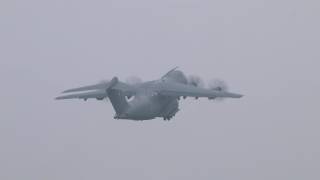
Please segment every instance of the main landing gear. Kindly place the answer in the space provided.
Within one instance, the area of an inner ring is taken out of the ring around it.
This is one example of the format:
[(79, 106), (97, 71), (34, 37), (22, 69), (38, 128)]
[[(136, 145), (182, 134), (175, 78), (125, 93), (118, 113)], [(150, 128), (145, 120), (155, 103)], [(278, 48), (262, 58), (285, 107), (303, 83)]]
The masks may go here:
[(170, 121), (171, 119), (171, 117), (163, 117), (163, 120), (166, 121)]

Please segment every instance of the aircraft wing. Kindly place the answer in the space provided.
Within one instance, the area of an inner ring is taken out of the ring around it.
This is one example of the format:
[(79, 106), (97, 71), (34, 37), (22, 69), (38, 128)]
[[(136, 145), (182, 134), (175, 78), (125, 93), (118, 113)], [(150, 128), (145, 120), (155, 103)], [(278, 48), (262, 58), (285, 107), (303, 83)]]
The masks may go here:
[(76, 92), (82, 91), (99, 90), (104, 90), (112, 86), (113, 89), (115, 89), (123, 91), (129, 91), (133, 89), (131, 86), (125, 83), (121, 82), (117, 82), (115, 83), (111, 81), (109, 82), (101, 83), (93, 85), (78, 87), (80, 88), (75, 88), (66, 90), (61, 93), (65, 93)]
[(122, 91), (123, 94), (127, 96), (131, 96), (135, 94), (136, 92), (134, 86), (129, 85), (125, 83), (119, 81), (117, 77), (114, 77), (111, 81), (97, 84), (94, 85), (84, 86), (77, 88), (69, 89), (62, 92), (63, 93), (82, 92), (84, 93), (71, 94), (57, 97), (56, 99), (58, 100), (65, 99), (86, 99), (84, 100), (91, 98), (102, 99), (108, 97), (107, 90), (108, 89), (110, 88)]
[(162, 95), (168, 96), (183, 97), (205, 97), (211, 99), (218, 98), (216, 97), (233, 98), (240, 98), (244, 95), (222, 91), (221, 91), (206, 89), (189, 85), (182, 84), (178, 83), (161, 83), (158, 88), (157, 92)]
[(108, 97), (107, 93), (105, 92), (107, 91), (98, 90), (100, 91), (94, 91), (82, 93), (66, 95), (57, 97), (56, 100), (69, 99), (82, 99), (86, 100), (90, 98), (101, 99)]

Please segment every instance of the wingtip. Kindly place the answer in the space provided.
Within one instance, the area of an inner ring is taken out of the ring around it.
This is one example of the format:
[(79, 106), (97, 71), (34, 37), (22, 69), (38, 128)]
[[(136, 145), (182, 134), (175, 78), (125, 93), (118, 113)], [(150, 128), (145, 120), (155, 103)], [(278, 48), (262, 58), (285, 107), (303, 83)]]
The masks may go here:
[(227, 97), (236, 98), (241, 98), (245, 95), (234, 93), (227, 93)]
[(245, 96), (240, 94), (238, 97), (239, 98), (241, 98)]
[(68, 93), (72, 91), (69, 90), (65, 90), (65, 91), (60, 92), (62, 93)]
[(83, 87), (79, 88), (75, 88), (66, 90), (61, 92), (62, 93), (69, 93), (73, 92), (80, 91), (85, 91), (85, 89), (83, 90)]
[(245, 95), (240, 94), (235, 94), (235, 98), (241, 98)]
[(55, 97), (54, 100), (61, 100), (63, 98), (59, 97)]

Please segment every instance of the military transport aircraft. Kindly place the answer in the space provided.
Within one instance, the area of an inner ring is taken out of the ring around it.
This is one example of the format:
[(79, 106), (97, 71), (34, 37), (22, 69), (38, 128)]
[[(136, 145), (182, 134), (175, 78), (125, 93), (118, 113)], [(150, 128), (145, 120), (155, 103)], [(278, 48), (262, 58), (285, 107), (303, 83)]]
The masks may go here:
[(214, 81), (209, 88), (203, 88), (203, 81), (197, 76), (191, 76), (187, 78), (182, 71), (178, 71), (176, 67), (157, 80), (142, 82), (136, 78), (131, 78), (131, 82), (121, 82), (116, 76), (110, 81), (103, 82), (93, 85), (70, 89), (62, 92), (62, 93), (83, 92), (81, 93), (64, 95), (56, 98), (57, 100), (66, 99), (82, 99), (86, 101), (87, 99), (92, 98), (99, 100), (109, 99), (116, 113), (114, 119), (145, 120), (150, 120), (159, 117), (163, 118), (165, 120), (170, 120), (179, 110), (179, 100), (182, 98), (193, 97), (197, 99), (201, 97), (207, 98), (210, 100), (218, 100), (224, 98), (241, 98), (243, 95), (232, 93), (227, 91), (227, 87), (223, 81), (219, 80)]

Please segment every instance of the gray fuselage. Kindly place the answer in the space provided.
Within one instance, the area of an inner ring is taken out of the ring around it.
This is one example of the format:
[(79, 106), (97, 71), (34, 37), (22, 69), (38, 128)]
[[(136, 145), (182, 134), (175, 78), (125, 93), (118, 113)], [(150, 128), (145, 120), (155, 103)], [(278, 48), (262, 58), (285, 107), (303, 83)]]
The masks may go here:
[(152, 82), (147, 82), (137, 86), (137, 94), (131, 98), (128, 99), (128, 105), (127, 109), (123, 111), (120, 115), (116, 115), (115, 119), (121, 119), (144, 120), (149, 120), (153, 119), (157, 117), (162, 117), (165, 119), (169, 119), (173, 117), (179, 110), (179, 106), (177, 98), (167, 96), (163, 96), (153, 91), (148, 87), (154, 86), (161, 85), (161, 82), (157, 81), (150, 81)]

